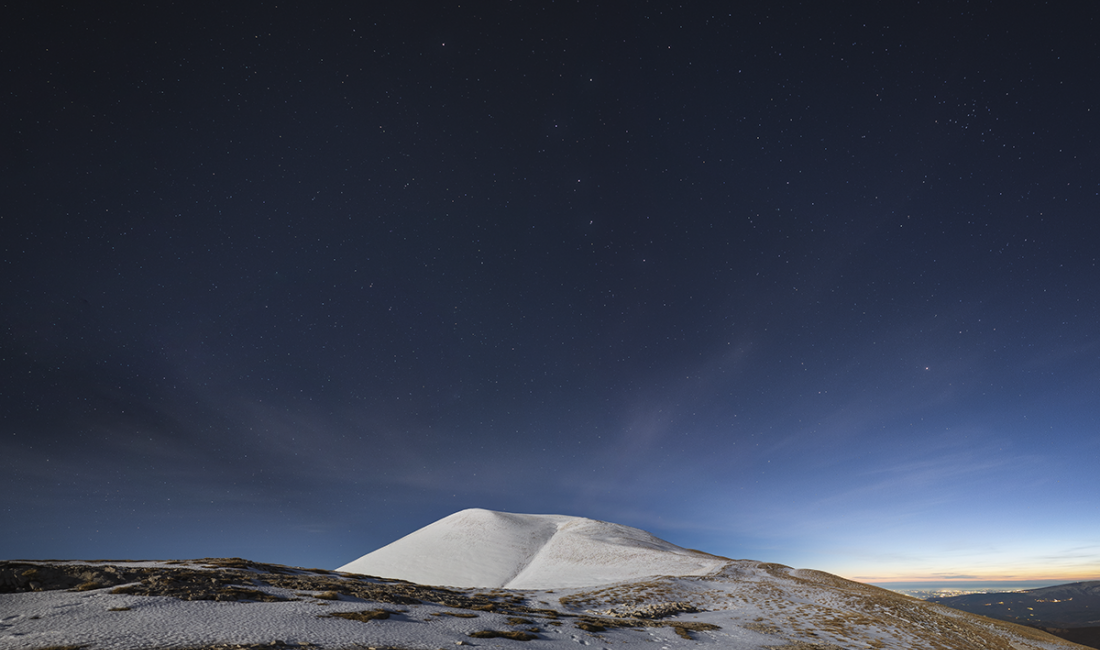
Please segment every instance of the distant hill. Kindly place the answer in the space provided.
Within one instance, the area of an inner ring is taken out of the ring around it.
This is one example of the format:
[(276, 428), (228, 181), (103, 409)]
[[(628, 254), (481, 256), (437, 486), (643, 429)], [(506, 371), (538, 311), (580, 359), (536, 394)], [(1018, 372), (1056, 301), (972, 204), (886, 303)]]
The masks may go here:
[(965, 611), (1014, 622), (1028, 624), (1038, 623), (1049, 626), (1066, 628), (1100, 626), (1100, 580), (1065, 584), (1018, 592), (973, 594), (957, 596), (932, 598), (927, 600)]
[(964, 611), (1002, 620), (1033, 626), (1074, 642), (1100, 649), (1100, 581), (1084, 581), (1018, 592), (973, 594), (957, 596), (932, 598), (927, 600)]

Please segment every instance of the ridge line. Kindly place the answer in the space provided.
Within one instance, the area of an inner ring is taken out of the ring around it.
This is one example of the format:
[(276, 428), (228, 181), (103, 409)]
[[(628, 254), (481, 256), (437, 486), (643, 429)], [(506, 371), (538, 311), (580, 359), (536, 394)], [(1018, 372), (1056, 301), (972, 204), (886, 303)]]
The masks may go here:
[(546, 537), (532, 553), (526, 557), (513, 574), (502, 584), (500, 588), (510, 588), (509, 585), (519, 577), (530, 566), (534, 559), (538, 557), (547, 544), (560, 532), (561, 526), (561, 522), (552, 522), (554, 529), (553, 533)]

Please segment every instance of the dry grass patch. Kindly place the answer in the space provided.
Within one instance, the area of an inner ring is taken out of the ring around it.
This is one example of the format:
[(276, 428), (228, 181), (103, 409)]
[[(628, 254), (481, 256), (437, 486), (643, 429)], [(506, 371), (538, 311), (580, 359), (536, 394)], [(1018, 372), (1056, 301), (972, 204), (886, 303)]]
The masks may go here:
[(758, 633), (771, 635), (772, 634), (778, 634), (780, 629), (771, 623), (751, 622), (744, 625), (744, 628)]
[(481, 631), (470, 632), (468, 636), (475, 638), (506, 638), (521, 641), (527, 641), (539, 638), (536, 634), (520, 631), (481, 630)]
[(88, 591), (98, 589), (105, 587), (106, 586), (96, 581), (86, 581), (72, 588), (70, 591), (79, 592)]
[[(220, 643), (197, 646), (189, 646), (177, 650), (320, 650), (319, 646), (308, 642), (296, 643), (277, 640), (271, 642), (261, 643)], [(395, 647), (380, 647), (373, 650), (403, 650)], [(363, 646), (354, 646), (358, 648)]]
[(672, 626), (675, 633), (681, 637), (688, 640), (693, 640), (693, 638), (688, 630), (682, 626)]
[(204, 558), (194, 561), (201, 564), (206, 568), (214, 569), (217, 568), (250, 569), (254, 567), (255, 563), (249, 561), (242, 558), (232, 557), (234, 558)]
[(601, 632), (611, 628), (667, 627), (675, 628), (681, 628), (684, 632), (676, 631), (682, 636), (691, 631), (708, 631), (721, 629), (718, 625), (694, 621), (661, 621), (648, 619), (590, 616), (586, 615), (581, 617), (574, 623), (577, 628), (589, 632)]
[(448, 616), (460, 618), (475, 618), (479, 615), (471, 612), (456, 612), (444, 611), (442, 612), (433, 612), (432, 615), (435, 616)]
[(522, 603), (525, 599), (517, 594), (504, 590), (493, 589), (489, 591), (471, 594), (471, 597), (476, 599), (497, 600), (502, 600), (512, 604)]
[(374, 620), (381, 620), (388, 619), (392, 614), (401, 612), (393, 612), (383, 609), (375, 609), (356, 612), (335, 612), (321, 617), (335, 617), (362, 622), (366, 622)]
[(220, 588), (214, 600), (247, 600), (261, 602), (277, 602), (284, 601), (287, 599), (255, 589), (232, 586)]
[(663, 577), (650, 581), (619, 584), (590, 591), (577, 593), (559, 598), (561, 605), (569, 608), (593, 610), (602, 610), (629, 607), (634, 608), (658, 603), (678, 601), (685, 595), (682, 587)]
[(788, 644), (777, 646), (762, 646), (768, 650), (845, 650), (844, 648), (830, 643), (815, 643), (799, 641), (795, 641)]

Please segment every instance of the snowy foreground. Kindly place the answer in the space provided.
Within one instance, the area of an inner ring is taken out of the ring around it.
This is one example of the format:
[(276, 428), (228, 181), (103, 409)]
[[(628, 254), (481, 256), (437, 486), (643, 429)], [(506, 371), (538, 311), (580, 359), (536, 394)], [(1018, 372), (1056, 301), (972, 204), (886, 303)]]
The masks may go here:
[[(823, 650), (870, 648), (989, 650), (1083, 648), (1028, 628), (976, 616), (820, 572), (744, 560), (728, 560), (676, 547), (635, 529), (575, 518), (465, 511), (468, 515), (419, 537), (417, 552), (458, 553), (476, 565), (445, 577), (453, 583), (464, 577), (480, 585), (440, 587), (350, 573), (259, 564), (237, 559), (149, 562), (0, 562), (0, 650), (194, 648), (434, 649), (467, 646), (562, 650), (578, 647), (666, 650), (692, 648)], [(604, 564), (620, 567), (606, 575), (630, 573), (615, 558), (617, 546), (622, 558), (635, 558), (639, 572), (665, 565), (694, 567), (694, 574), (633, 576), (606, 582)], [(398, 540), (382, 558), (388, 561), (415, 548)], [(489, 579), (501, 585), (532, 580), (541, 587), (525, 589), (493, 587)], [(466, 547), (472, 535), (483, 543), (488, 559)], [(564, 526), (592, 533), (554, 540)], [(547, 584), (558, 561), (565, 588)], [(437, 571), (453, 571), (448, 563), (434, 563)], [(577, 585), (577, 581), (605, 580), (597, 584)], [(569, 554), (570, 538), (580, 546)]]

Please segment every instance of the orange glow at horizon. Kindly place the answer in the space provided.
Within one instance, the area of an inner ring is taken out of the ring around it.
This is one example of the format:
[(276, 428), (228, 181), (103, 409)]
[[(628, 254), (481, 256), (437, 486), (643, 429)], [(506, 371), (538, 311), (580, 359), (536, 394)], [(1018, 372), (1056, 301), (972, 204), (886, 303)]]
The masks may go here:
[(995, 572), (941, 575), (913, 574), (851, 575), (848, 579), (866, 583), (888, 583), (893, 582), (942, 584), (947, 583), (1037, 581), (1061, 582), (1066, 583), (1084, 581), (1100, 580), (1100, 569), (1092, 568), (1086, 571), (1070, 572), (1033, 571), (1029, 572)]

